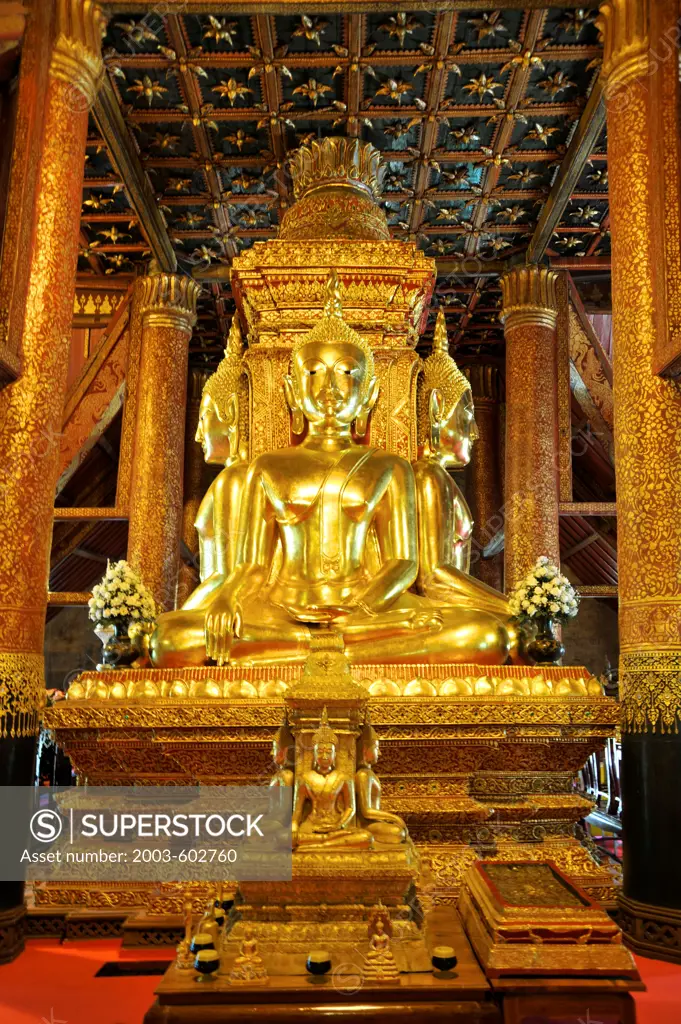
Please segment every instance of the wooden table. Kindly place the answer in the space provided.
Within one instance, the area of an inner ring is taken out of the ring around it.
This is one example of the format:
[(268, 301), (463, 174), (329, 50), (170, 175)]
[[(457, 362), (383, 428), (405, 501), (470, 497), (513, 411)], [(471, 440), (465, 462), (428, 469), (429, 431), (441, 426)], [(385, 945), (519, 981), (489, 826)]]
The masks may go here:
[(207, 1024), (228, 1020), (232, 1024), (261, 1021), (285, 1024), (303, 1020), (347, 1023), (349, 1019), (378, 1024), (403, 1021), (460, 1024), (501, 1024), (502, 1017), (489, 985), (463, 932), (458, 915), (451, 908), (437, 908), (429, 917), (427, 932), (429, 945), (448, 944), (455, 948), (459, 960), (456, 970), (439, 977), (432, 973), (402, 974), (398, 982), (384, 985), (371, 985), (338, 973), (319, 979), (307, 976), (287, 977), (270, 977), (264, 986), (231, 985), (227, 978), (204, 984), (196, 983), (193, 971), (179, 971), (173, 964), (156, 991), (157, 999), (144, 1018), (145, 1024)]
[(636, 1024), (636, 1011), (631, 992), (646, 990), (642, 982), (623, 979), (593, 978), (503, 978), (491, 980), (490, 984), (503, 1005), (503, 1024), (581, 1024)]
[(269, 978), (265, 986), (237, 986), (222, 978), (206, 984), (197, 984), (192, 971), (179, 971), (173, 964), (156, 990), (157, 1000), (144, 1017), (144, 1024), (216, 1024), (227, 1020), (232, 1024), (262, 1021), (278, 1024), (323, 1019), (326, 1024), (346, 1024), (349, 1020), (372, 1024), (427, 1021), (438, 1024), (580, 1024), (636, 1024), (635, 1005), (630, 993), (646, 988), (640, 981), (603, 978), (507, 978), (487, 980), (477, 960), (454, 907), (436, 907), (428, 916), (426, 931), (428, 946), (453, 945), (459, 961), (455, 970), (444, 976), (430, 973), (402, 974), (396, 984), (352, 986), (350, 978), (331, 974), (322, 980), (306, 976)]

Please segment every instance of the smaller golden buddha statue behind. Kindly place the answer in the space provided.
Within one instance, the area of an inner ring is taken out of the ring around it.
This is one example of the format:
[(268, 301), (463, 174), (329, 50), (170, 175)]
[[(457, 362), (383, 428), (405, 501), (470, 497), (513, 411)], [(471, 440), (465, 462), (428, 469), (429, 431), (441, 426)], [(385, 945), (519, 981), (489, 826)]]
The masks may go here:
[(201, 443), (206, 463), (225, 465), (207, 491), (200, 505), (195, 523), (199, 538), (201, 583), (188, 598), (181, 610), (161, 615), (151, 642), (151, 657), (156, 666), (199, 665), (205, 663), (205, 612), (237, 563), (240, 504), (248, 467), (247, 452), (243, 430), (248, 421), (246, 382), (242, 367), (243, 345), (238, 318), (234, 315), (224, 356), (217, 370), (206, 382), (203, 391), (195, 440)]
[(419, 560), (417, 591), (435, 601), (466, 608), (483, 609), (508, 620), (510, 613), (507, 597), (469, 575), (473, 520), (464, 496), (448, 471), (465, 467), (470, 462), (472, 446), (478, 435), (470, 383), (449, 354), (445, 316), (441, 307), (436, 320), (432, 354), (424, 360), (418, 391), (419, 458), (414, 467), (418, 502)]
[(270, 782), (270, 789), (274, 791), (281, 789), (288, 790), (294, 785), (295, 741), (288, 725), (285, 721), (275, 735), (272, 744), (272, 758), (277, 770)]
[(359, 765), (355, 778), (358, 819), (361, 825), (374, 836), (378, 842), (392, 845), (405, 842), (408, 836), (407, 826), (403, 820), (395, 814), (381, 809), (381, 783), (373, 768), (379, 758), (379, 741), (376, 732), (368, 721), (364, 725), (359, 741)]
[(313, 735), (313, 767), (298, 777), (295, 784), (292, 830), (293, 846), (301, 850), (316, 851), (331, 848), (370, 849), (373, 845), (373, 835), (367, 830), (357, 827), (355, 819), (356, 814), (355, 779), (347, 775), (336, 766), (339, 739), (329, 725), (326, 707), (322, 713), (320, 726)]

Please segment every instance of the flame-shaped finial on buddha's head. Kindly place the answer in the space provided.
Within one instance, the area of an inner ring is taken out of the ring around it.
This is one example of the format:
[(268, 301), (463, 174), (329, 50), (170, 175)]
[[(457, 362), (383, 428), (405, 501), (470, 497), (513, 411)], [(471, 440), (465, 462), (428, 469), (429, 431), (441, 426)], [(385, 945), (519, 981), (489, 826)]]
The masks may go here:
[(238, 393), (242, 374), (243, 340), (238, 317), (235, 313), (232, 320), (223, 358), (215, 372), (208, 379), (203, 389), (202, 400), (207, 396), (211, 398), (220, 417), (224, 419), (228, 402), (233, 394)]
[(438, 352), (444, 353), (449, 357), (449, 347), (445, 316), (443, 308), (441, 306), (437, 314), (432, 347), (433, 353)]
[(340, 289), (340, 284), (335, 269), (332, 269), (327, 280), (326, 290), (327, 296), (324, 308), (324, 315), (327, 317), (336, 317), (342, 319), (343, 313)]
[(313, 746), (316, 748), (323, 745), (330, 746), (337, 748), (338, 744), (338, 737), (329, 724), (327, 709), (325, 705), (322, 712), (319, 726), (313, 735)]

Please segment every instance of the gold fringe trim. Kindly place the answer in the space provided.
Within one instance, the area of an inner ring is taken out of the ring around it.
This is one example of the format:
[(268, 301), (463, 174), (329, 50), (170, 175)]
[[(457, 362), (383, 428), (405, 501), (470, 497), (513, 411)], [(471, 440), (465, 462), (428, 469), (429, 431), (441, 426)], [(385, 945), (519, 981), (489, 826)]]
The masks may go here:
[(0, 738), (20, 738), (37, 735), (45, 701), (44, 660), (43, 655), (27, 653), (0, 653)]

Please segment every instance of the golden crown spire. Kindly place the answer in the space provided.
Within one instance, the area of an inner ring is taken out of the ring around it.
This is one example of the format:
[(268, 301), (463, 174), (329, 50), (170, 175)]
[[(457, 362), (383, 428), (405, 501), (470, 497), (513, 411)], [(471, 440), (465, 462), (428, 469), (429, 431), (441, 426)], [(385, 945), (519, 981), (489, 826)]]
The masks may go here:
[(325, 317), (336, 317), (342, 319), (343, 313), (341, 296), (340, 291), (340, 284), (335, 270), (331, 270), (327, 282), (326, 289), (327, 297), (324, 308), (324, 313)]
[(232, 319), (226, 347), (224, 351), (224, 356), (217, 369), (208, 379), (203, 389), (202, 398), (209, 396), (212, 400), (220, 417), (224, 419), (227, 403), (233, 394), (239, 394), (242, 374), (243, 339), (237, 314), (235, 314)]
[(313, 188), (332, 185), (351, 187), (365, 191), (378, 200), (381, 193), (381, 182), (384, 171), (381, 161), (381, 152), (371, 144), (355, 138), (333, 137), (313, 140), (309, 145), (303, 145), (293, 152), (289, 160), (295, 198), (299, 199)]
[(433, 352), (442, 352), (449, 355), (449, 347), (447, 331), (446, 320), (443, 307), (440, 307), (437, 314), (432, 349)]
[(324, 705), (321, 716), (320, 725), (313, 735), (313, 744), (315, 747), (321, 745), (329, 745), (338, 746), (338, 738), (336, 734), (329, 725), (327, 709)]

